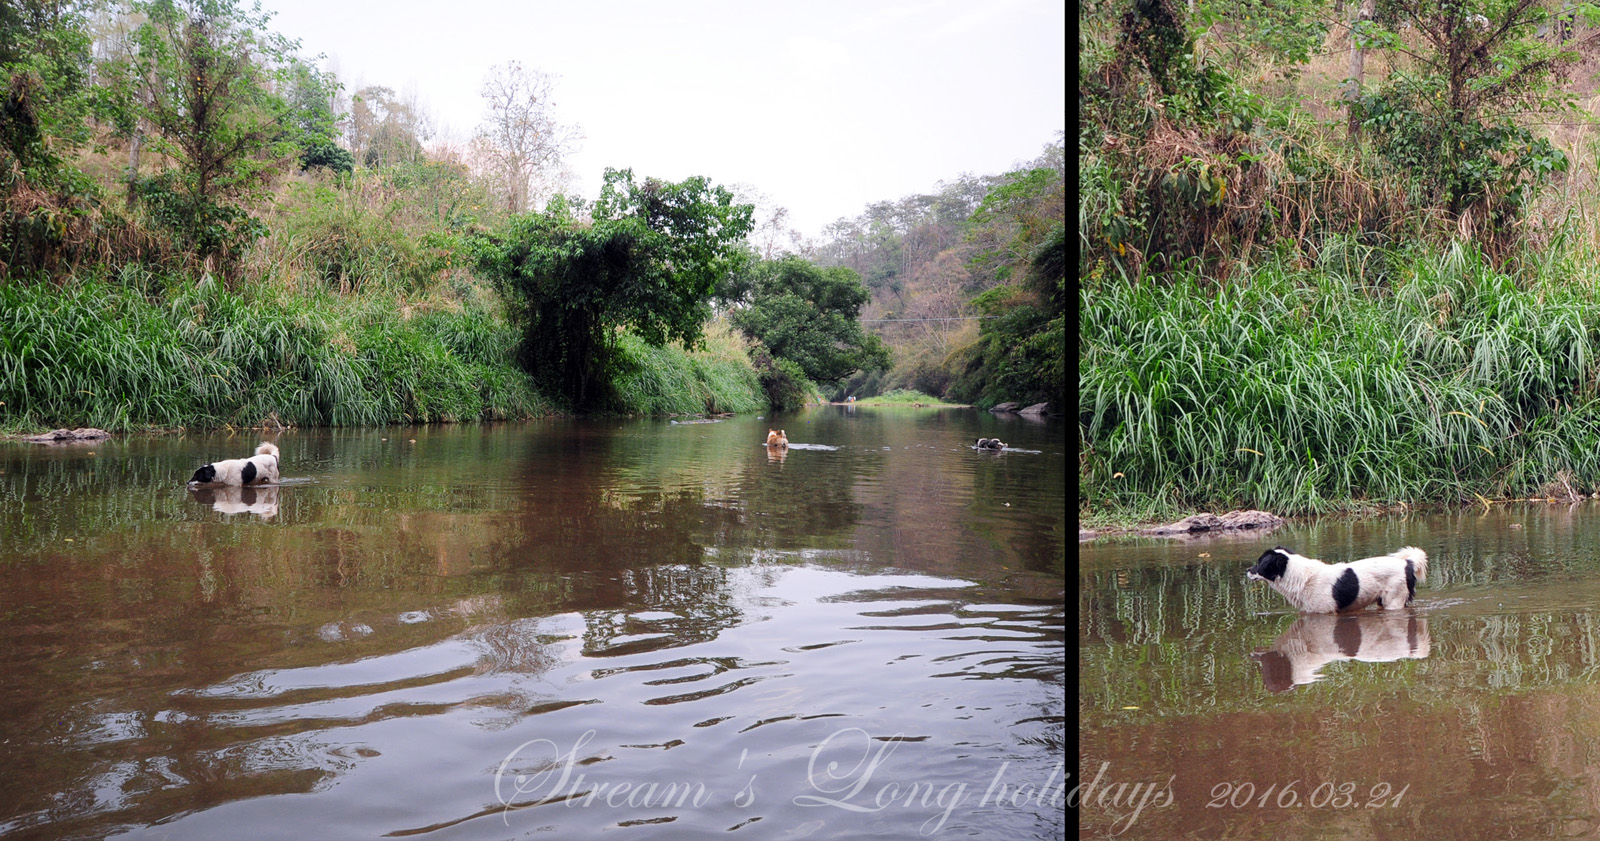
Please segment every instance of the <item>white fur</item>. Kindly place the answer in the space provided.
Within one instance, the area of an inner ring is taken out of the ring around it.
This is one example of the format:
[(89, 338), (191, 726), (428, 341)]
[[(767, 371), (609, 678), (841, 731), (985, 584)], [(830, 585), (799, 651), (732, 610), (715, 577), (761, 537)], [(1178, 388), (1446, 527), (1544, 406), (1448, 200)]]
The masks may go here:
[(1422, 659), (1429, 656), (1431, 644), (1427, 620), (1413, 613), (1401, 614), (1385, 611), (1352, 615), (1308, 615), (1299, 617), (1268, 649), (1256, 651), (1252, 656), (1260, 665), (1264, 683), (1270, 691), (1280, 692), (1321, 679), (1320, 670), (1328, 664), (1339, 661), (1386, 662), (1410, 658)]
[(250, 513), (269, 521), (278, 513), (279, 499), (279, 488), (274, 485), (252, 485), (244, 487), (220, 487), (197, 489), (194, 495), (199, 502), (210, 502), (214, 510), (226, 515)]
[[(1358, 611), (1378, 602), (1384, 610), (1399, 610), (1408, 603), (1412, 595), (1406, 581), (1406, 562), (1412, 562), (1415, 581), (1420, 582), (1425, 579), (1427, 560), (1425, 552), (1417, 547), (1405, 547), (1387, 555), (1368, 558), (1347, 563), (1329, 564), (1297, 554), (1281, 546), (1264, 554), (1246, 574), (1253, 580), (1264, 580), (1302, 613), (1346, 613)], [(1348, 570), (1355, 574), (1358, 590), (1353, 601), (1341, 608), (1335, 599), (1334, 586)], [(1274, 552), (1288, 556), (1283, 574), (1275, 579), (1258, 573)]]
[(255, 485), (276, 484), (279, 480), (279, 448), (274, 444), (263, 442), (257, 448), (254, 455), (247, 458), (226, 460), (214, 462), (209, 465), (216, 473), (210, 481), (199, 481), (191, 479), (189, 486), (193, 488), (208, 487), (236, 487), (244, 485), (243, 472), (246, 464), (254, 464), (257, 475), (247, 484)]

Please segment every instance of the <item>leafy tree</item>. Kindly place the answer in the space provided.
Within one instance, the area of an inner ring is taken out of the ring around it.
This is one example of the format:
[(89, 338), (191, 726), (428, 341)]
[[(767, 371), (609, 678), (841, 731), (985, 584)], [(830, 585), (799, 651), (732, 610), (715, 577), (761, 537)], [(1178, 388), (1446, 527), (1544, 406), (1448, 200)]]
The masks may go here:
[(1190, 24), (1207, 33), (1205, 46), (1222, 54), (1231, 70), (1254, 70), (1264, 61), (1287, 68), (1305, 63), (1324, 43), (1335, 4), (1329, 0), (1201, 0), (1190, 5), (1193, 13)]
[(302, 170), (322, 167), (336, 173), (350, 173), (354, 166), (354, 155), (337, 144), (338, 120), (333, 108), (333, 98), (340, 86), (334, 74), (321, 72), (304, 61), (292, 61), (288, 68), (288, 93), (286, 97), (290, 110), (290, 138), (299, 151), (299, 162)]
[(745, 280), (725, 290), (725, 295), (747, 302), (729, 315), (732, 323), (748, 335), (762, 342), (777, 358), (795, 363), (808, 379), (821, 384), (835, 383), (859, 371), (889, 367), (889, 350), (877, 336), (864, 332), (858, 317), (871, 295), (855, 271), (845, 267), (821, 268), (795, 255), (757, 264)]
[(175, 161), (176, 168), (137, 184), (135, 192), (159, 218), (204, 259), (231, 258), (260, 231), (260, 224), (250, 217), (246, 205), (264, 196), (269, 181), (294, 152), (294, 143), (283, 127), (290, 122), (290, 106), (275, 90), (287, 86), (287, 68), (297, 44), (266, 29), (271, 15), (256, 5), (246, 10), (235, 0), (141, 0), (132, 6), (146, 21), (133, 34), (133, 52), (117, 66), (130, 116), (152, 127), (151, 148)]
[(770, 407), (774, 410), (791, 411), (803, 408), (816, 390), (816, 385), (807, 378), (801, 368), (791, 360), (774, 358), (768, 349), (758, 344), (750, 353), (751, 363), (757, 374), (758, 380), (766, 394)]
[(1540, 29), (1555, 22), (1556, 14), (1593, 14), (1594, 7), (1584, 2), (1559, 13), (1542, 0), (1392, 0), (1377, 5), (1377, 19), (1361, 31), (1362, 46), (1376, 46), (1406, 58), (1385, 84), (1364, 94), (1355, 106), (1379, 153), (1424, 189), (1424, 199), (1457, 217), (1472, 216), (1477, 223), (1488, 222), (1490, 231), (1508, 229), (1540, 184), (1568, 166), (1566, 156), (1546, 139), (1536, 136), (1517, 121), (1526, 114), (1570, 111), (1575, 99), (1558, 85), (1582, 57), (1582, 50), (1600, 37), (1593, 34), (1581, 43), (1557, 44), (1540, 36)]
[(59, 154), (88, 140), (86, 119), (92, 99), (87, 76), (90, 65), (90, 39), (81, 5), (53, 0), (9, 0), (0, 4), (0, 84), (4, 85), (4, 102), (0, 106), (0, 164), (14, 163), (33, 180), (50, 180), (61, 166)]
[(90, 41), (81, 4), (48, 0), (6, 0), (0, 3), (0, 278), (21, 270), (52, 270), (77, 259), (94, 240), (99, 189), (71, 163), (68, 154), (88, 141), (87, 118), (94, 100), (89, 83)]
[(699, 341), (714, 289), (745, 259), (739, 245), (751, 228), (752, 206), (734, 203), (732, 193), (700, 176), (676, 183), (650, 179), (637, 183), (631, 170), (608, 170), (590, 220), (586, 224), (560, 196), (545, 211), (513, 216), (502, 230), (474, 240), (480, 270), (498, 283), (522, 332), (520, 361), (543, 386), (566, 396), (580, 409), (603, 407), (620, 364), (617, 330), (627, 328), (655, 348), (675, 340), (691, 346)]

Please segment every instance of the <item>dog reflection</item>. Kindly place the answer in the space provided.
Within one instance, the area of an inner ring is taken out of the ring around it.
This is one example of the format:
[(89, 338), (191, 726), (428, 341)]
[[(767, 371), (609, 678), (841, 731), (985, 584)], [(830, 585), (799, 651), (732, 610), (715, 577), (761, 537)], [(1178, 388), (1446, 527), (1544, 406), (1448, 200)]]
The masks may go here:
[(247, 486), (243, 487), (217, 487), (192, 490), (191, 494), (198, 502), (210, 504), (217, 512), (229, 515), (245, 513), (255, 514), (264, 519), (272, 519), (278, 513), (279, 501), (279, 488), (275, 486)]
[(1328, 664), (1338, 661), (1387, 662), (1410, 658), (1423, 659), (1429, 655), (1430, 641), (1426, 619), (1400, 611), (1344, 615), (1312, 614), (1301, 616), (1267, 649), (1257, 651), (1251, 655), (1260, 665), (1263, 681), (1268, 691), (1281, 692), (1321, 679), (1320, 670)]

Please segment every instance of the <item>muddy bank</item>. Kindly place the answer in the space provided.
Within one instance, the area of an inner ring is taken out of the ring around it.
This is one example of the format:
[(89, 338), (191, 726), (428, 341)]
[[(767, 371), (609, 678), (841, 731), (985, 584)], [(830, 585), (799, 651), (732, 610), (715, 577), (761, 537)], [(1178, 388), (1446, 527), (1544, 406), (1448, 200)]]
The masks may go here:
[(1286, 519), (1266, 511), (1254, 510), (1236, 510), (1225, 514), (1199, 513), (1168, 524), (1092, 530), (1080, 527), (1079, 536), (1080, 542), (1111, 536), (1146, 536), (1176, 538), (1183, 538), (1255, 531), (1261, 533), (1267, 533), (1286, 523)]

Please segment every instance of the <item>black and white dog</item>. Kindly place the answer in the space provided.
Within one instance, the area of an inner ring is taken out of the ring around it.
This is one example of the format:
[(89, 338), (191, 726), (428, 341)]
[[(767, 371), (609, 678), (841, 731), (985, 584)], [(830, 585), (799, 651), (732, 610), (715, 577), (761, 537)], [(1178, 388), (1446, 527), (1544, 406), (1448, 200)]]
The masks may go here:
[(248, 458), (224, 460), (205, 465), (196, 470), (188, 484), (191, 489), (210, 487), (236, 487), (257, 484), (276, 484), (279, 479), (279, 448), (273, 444), (264, 442), (257, 447), (254, 455)]
[(1425, 579), (1427, 557), (1422, 549), (1407, 546), (1388, 555), (1368, 558), (1347, 563), (1329, 564), (1302, 556), (1282, 546), (1266, 551), (1246, 573), (1250, 580), (1264, 580), (1302, 613), (1347, 613), (1361, 610), (1375, 603), (1383, 610), (1398, 610), (1408, 604), (1414, 596), (1416, 582)]

